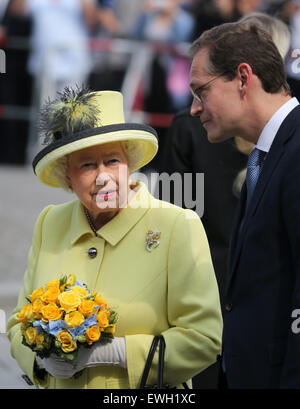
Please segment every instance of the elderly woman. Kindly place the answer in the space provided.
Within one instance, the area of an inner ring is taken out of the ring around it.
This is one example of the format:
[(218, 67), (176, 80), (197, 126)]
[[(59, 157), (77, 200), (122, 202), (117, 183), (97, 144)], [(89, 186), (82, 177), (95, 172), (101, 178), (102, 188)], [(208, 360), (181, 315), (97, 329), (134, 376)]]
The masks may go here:
[[(49, 388), (138, 388), (147, 357), (154, 335), (163, 335), (166, 345), (164, 382), (172, 386), (179, 386), (213, 363), (220, 350), (222, 324), (218, 290), (205, 231), (196, 213), (157, 200), (151, 196), (145, 185), (140, 182), (130, 183), (129, 174), (147, 164), (157, 153), (157, 140), (155, 131), (146, 125), (124, 123), (122, 94), (110, 91), (92, 92), (84, 90), (67, 90), (57, 98), (45, 106), (42, 116), (47, 146), (39, 152), (33, 162), (34, 170), (40, 181), (49, 186), (71, 189), (79, 199), (58, 206), (50, 205), (42, 211), (36, 223), (27, 269), (16, 309), (8, 324), (8, 334), (12, 347), (12, 355), (33, 382)], [(87, 285), (90, 290), (100, 293), (120, 315), (114, 339), (106, 345), (96, 344), (90, 349), (80, 348), (75, 362), (68, 362), (54, 355), (41, 359), (22, 343), (18, 313), (26, 302), (25, 297), (50, 280), (59, 279), (62, 274), (74, 274)], [(148, 382), (155, 385), (158, 357), (156, 352)], [(151, 244), (149, 231), (156, 232), (160, 237), (155, 246)], [(82, 370), (81, 377), (72, 376)]]

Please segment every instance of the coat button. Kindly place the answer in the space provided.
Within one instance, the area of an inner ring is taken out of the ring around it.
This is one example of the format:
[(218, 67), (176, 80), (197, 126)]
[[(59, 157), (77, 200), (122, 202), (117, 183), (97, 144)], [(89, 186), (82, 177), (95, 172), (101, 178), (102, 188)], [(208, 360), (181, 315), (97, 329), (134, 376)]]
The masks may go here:
[(90, 258), (95, 258), (97, 255), (97, 249), (95, 248), (91, 248), (88, 250), (88, 254)]
[(231, 303), (226, 303), (225, 307), (226, 311), (230, 312), (231, 311), (233, 306), (232, 305)]

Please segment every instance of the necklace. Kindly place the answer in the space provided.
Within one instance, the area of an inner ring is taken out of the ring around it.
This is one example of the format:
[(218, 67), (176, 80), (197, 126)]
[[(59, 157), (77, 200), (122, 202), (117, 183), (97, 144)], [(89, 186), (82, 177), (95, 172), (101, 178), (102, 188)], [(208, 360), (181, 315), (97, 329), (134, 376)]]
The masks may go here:
[(98, 237), (97, 231), (93, 223), (89, 213), (87, 209), (84, 206), (84, 211), (87, 218), (89, 224), (96, 237)]

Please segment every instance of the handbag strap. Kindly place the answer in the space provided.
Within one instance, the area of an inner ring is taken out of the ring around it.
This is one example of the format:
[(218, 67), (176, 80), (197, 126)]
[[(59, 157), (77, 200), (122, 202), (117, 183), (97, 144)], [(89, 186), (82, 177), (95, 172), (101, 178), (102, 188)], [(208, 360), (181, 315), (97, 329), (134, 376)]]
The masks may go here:
[(163, 388), (163, 380), (164, 364), (165, 346), (165, 341), (163, 336), (160, 336), (159, 339), (159, 350), (158, 369), (158, 388), (161, 389)]
[(140, 385), (140, 389), (144, 389), (146, 385), (146, 383), (149, 373), (152, 363), (155, 351), (156, 351), (160, 336), (155, 336), (153, 339), (149, 352), (146, 362), (144, 370), (142, 376)]
[[(163, 389), (164, 387), (163, 380), (164, 364), (165, 348), (166, 346), (164, 338), (161, 334), (160, 336), (155, 336), (152, 342), (146, 362), (142, 377), (140, 385), (140, 389), (144, 389), (146, 385), (147, 380), (152, 363), (154, 356), (156, 350), (159, 343), (158, 371), (158, 378), (157, 389)], [(181, 383), (185, 389), (189, 389), (189, 388), (186, 382)]]

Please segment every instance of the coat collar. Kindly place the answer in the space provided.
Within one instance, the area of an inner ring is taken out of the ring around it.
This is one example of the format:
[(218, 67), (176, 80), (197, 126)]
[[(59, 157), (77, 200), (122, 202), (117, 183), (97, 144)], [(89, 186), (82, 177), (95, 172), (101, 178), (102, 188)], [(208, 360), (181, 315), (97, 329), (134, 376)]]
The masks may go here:
[[(98, 235), (110, 244), (114, 246), (125, 236), (142, 217), (151, 206), (151, 203), (155, 200), (148, 191), (147, 187), (141, 182), (137, 182), (131, 186), (136, 192), (126, 207), (110, 221), (100, 229), (97, 231)], [(94, 236), (87, 219), (81, 202), (77, 200), (74, 205), (71, 222), (70, 233), (70, 240), (72, 245), (75, 245), (80, 238), (84, 236)]]

